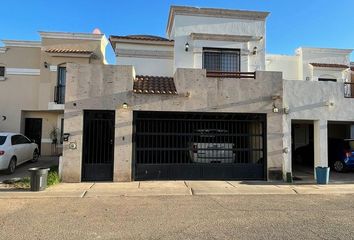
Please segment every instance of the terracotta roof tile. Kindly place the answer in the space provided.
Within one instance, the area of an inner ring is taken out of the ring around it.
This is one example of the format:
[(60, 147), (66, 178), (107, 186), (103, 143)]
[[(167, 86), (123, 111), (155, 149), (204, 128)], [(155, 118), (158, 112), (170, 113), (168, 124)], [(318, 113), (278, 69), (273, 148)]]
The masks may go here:
[(46, 49), (45, 52), (50, 53), (65, 53), (82, 54), (92, 54), (93, 52), (94, 51), (87, 50), (71, 49), (64, 49), (52, 48), (48, 48), (50, 49)]
[(110, 36), (110, 39), (124, 39), (137, 40), (154, 41), (172, 42), (174, 41), (172, 40), (158, 36), (146, 35), (128, 35), (126, 36)]
[(309, 64), (315, 67), (331, 68), (349, 68), (349, 66), (342, 64), (336, 64), (320, 63), (311, 63)]
[(173, 77), (150, 76), (137, 75), (134, 81), (133, 89), (134, 93), (147, 94), (177, 94), (177, 92), (174, 81)]

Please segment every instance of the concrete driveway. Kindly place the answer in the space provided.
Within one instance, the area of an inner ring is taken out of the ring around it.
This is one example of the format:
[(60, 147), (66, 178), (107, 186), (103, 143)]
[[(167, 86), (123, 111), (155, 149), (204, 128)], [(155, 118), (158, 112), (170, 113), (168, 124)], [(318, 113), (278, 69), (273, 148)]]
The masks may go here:
[(43, 157), (40, 157), (38, 162), (34, 163), (28, 162), (21, 165), (17, 167), (15, 173), (11, 175), (9, 175), (5, 174), (2, 170), (0, 173), (0, 183), (1, 183), (5, 180), (11, 179), (14, 178), (21, 178), (29, 176), (29, 174), (28, 169), (34, 167), (50, 167), (56, 165), (58, 165), (59, 158), (57, 157), (41, 156)]

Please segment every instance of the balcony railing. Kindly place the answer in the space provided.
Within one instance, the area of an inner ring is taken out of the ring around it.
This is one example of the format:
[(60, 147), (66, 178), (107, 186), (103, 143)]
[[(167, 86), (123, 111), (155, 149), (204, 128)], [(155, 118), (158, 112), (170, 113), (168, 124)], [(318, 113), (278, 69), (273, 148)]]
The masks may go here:
[(209, 77), (226, 78), (239, 78), (239, 79), (243, 78), (256, 79), (256, 72), (231, 72), (213, 71), (207, 71), (206, 76)]
[(354, 82), (350, 83), (344, 83), (344, 97), (347, 98), (354, 98)]
[(54, 102), (58, 104), (64, 104), (65, 102), (65, 86), (61, 85), (57, 85), (59, 86), (55, 86), (54, 91)]

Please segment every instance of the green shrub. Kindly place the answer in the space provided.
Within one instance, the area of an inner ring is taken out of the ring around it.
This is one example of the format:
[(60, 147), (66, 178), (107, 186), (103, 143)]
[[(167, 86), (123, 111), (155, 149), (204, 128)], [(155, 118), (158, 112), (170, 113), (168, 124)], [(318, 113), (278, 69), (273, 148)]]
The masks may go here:
[[(60, 180), (58, 172), (58, 166), (51, 166), (49, 172), (48, 171), (47, 185), (48, 187), (56, 184), (60, 183)], [(14, 183), (13, 184), (13, 185), (15, 188), (26, 189), (30, 188), (30, 177), (25, 177), (20, 180)]]
[(50, 186), (60, 183), (60, 180), (58, 172), (58, 166), (52, 166), (52, 168), (51, 166), (48, 174), (47, 185)]

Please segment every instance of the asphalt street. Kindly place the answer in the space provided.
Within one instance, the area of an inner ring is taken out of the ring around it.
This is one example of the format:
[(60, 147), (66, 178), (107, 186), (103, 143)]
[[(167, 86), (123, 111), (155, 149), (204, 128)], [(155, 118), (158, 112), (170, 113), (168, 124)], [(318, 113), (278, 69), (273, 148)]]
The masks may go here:
[(174, 196), (152, 197), (107, 197), (85, 198), (50, 198), (28, 199), (0, 199), (0, 221), (1, 239), (146, 239), (354, 239), (354, 195), (345, 195), (258, 195), (224, 196)]

